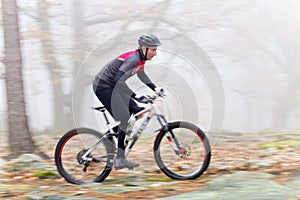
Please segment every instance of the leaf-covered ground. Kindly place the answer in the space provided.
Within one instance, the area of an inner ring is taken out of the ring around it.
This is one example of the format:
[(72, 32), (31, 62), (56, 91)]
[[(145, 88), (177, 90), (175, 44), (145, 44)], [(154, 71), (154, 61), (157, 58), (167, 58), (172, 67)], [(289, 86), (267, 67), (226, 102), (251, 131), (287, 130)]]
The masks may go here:
[[(239, 134), (233, 133), (223, 134), (216, 144), (213, 144), (211, 164), (207, 172), (197, 179), (189, 181), (176, 181), (168, 178), (158, 170), (154, 161), (152, 150), (154, 137), (141, 139), (129, 157), (142, 165), (134, 171), (119, 171), (113, 170), (107, 179), (102, 183), (94, 183), (80, 186), (70, 184), (56, 174), (53, 158), (54, 149), (58, 138), (52, 138), (48, 136), (40, 136), (36, 137), (37, 143), (43, 151), (47, 153), (51, 159), (41, 161), (50, 169), (41, 170), (29, 169), (18, 171), (15, 169), (9, 168), (10, 162), (3, 163), (1, 168), (0, 191), (0, 197), (7, 199), (46, 198), (55, 199), (62, 199), (66, 197), (73, 199), (92, 198), (115, 199), (125, 198), (138, 199), (152, 199), (171, 196), (198, 190), (214, 177), (233, 173), (237, 171), (262, 172), (273, 174), (272, 180), (283, 185), (294, 177), (299, 176), (300, 170), (300, 135), (296, 133), (286, 132), (281, 133), (247, 134)], [(5, 156), (5, 151), (2, 151), (2, 155)]]

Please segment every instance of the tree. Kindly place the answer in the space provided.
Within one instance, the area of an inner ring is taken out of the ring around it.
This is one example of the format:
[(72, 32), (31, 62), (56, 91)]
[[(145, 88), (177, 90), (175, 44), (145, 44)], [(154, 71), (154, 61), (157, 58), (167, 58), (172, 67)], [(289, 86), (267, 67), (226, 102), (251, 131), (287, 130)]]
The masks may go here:
[[(53, 114), (53, 121), (54, 123), (52, 127), (56, 132), (64, 131), (72, 126), (72, 118), (71, 107), (70, 94), (66, 94), (64, 91), (64, 82), (66, 77), (72, 77), (72, 71), (68, 72), (69, 60), (61, 60), (60, 62), (61, 55), (66, 56), (69, 49), (62, 46), (63, 41), (67, 39), (62, 30), (70, 29), (68, 22), (66, 19), (68, 15), (66, 11), (62, 12), (65, 2), (60, 2), (48, 0), (41, 0), (36, 2), (32, 2), (27, 4), (20, 4), (19, 11), (19, 18), (27, 18), (30, 20), (22, 20), (27, 31), (19, 30), (25, 45), (28, 41), (33, 39), (36, 43), (37, 46), (33, 46), (32, 50), (35, 57), (34, 59), (29, 59), (22, 64), (26, 71), (27, 66), (34, 67), (38, 61), (38, 68), (45, 68), (49, 71), (50, 79), (44, 79), (45, 81), (49, 81), (51, 89), (50, 92), (53, 96), (52, 101), (53, 99), (52, 105), (48, 104)], [(49, 92), (38, 86), (39, 82), (34, 84), (34, 86), (39, 88), (40, 93)], [(37, 47), (41, 50), (36, 51)], [(55, 17), (51, 17), (54, 13)], [(57, 22), (57, 18), (61, 19)]]
[[(55, 48), (53, 44), (51, 32), (50, 27), (49, 16), (47, 8), (49, 8), (49, 4), (46, 0), (42, 0), (38, 2), (39, 18), (42, 34), (39, 39), (41, 40), (44, 59), (44, 62), (48, 69), (51, 75), (51, 79), (53, 91), (54, 109), (54, 128), (59, 131), (64, 129), (69, 128), (72, 118), (71, 112), (64, 112), (64, 107), (67, 101), (64, 101), (64, 96), (62, 88), (63, 76), (61, 72), (63, 67), (56, 59)], [(70, 104), (66, 106), (71, 107)]]
[(8, 116), (9, 144), (11, 149), (11, 153), (10, 155), (12, 158), (24, 153), (31, 153), (35, 151), (35, 147), (29, 131), (27, 118), (26, 114), (24, 92), (23, 88), (22, 67), (22, 59), (20, 42), (20, 38), (16, 0), (2, 0), (2, 10), (4, 33), (5, 52), (5, 56), (4, 63), (6, 67), (6, 92), (7, 96)]
[[(238, 13), (239, 17), (232, 18), (233, 27), (232, 32), (235, 36), (232, 41), (228, 39), (226, 47), (233, 58), (235, 63), (240, 63), (240, 66), (247, 66), (248, 70), (247, 75), (247, 79), (243, 78), (242, 83), (234, 84), (243, 90), (244, 97), (246, 101), (251, 102), (260, 106), (252, 106), (248, 104), (248, 109), (247, 114), (255, 112), (257, 117), (247, 120), (246, 124), (253, 121), (255, 126), (263, 120), (267, 122), (266, 118), (271, 118), (268, 128), (275, 130), (290, 128), (291, 125), (289, 120), (298, 116), (297, 109), (299, 102), (300, 94), (298, 88), (300, 82), (299, 77), (300, 71), (298, 66), (300, 62), (298, 54), (299, 50), (299, 32), (300, 30), (298, 25), (299, 17), (298, 13), (299, 7), (298, 1), (291, 1), (287, 2), (279, 1), (272, 1), (272, 4), (268, 1), (255, 1), (248, 4), (247, 10), (242, 13)], [(268, 112), (264, 112), (262, 108), (268, 108)], [(238, 43), (243, 45), (237, 45)]]

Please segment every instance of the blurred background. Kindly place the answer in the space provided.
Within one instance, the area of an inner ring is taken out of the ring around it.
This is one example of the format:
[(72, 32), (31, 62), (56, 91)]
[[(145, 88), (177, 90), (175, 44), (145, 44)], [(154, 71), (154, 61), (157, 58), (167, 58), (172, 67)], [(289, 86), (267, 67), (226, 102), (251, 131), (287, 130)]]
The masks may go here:
[[(142, 31), (164, 30), (161, 39), (166, 46), (162, 46), (154, 60), (149, 63), (149, 72), (155, 80), (168, 87), (180, 95), (180, 109), (192, 111), (193, 117), (186, 119), (199, 123), (205, 129), (209, 129), (214, 114), (211, 87), (204, 72), (194, 78), (194, 67), (185, 67), (197, 64), (196, 69), (207, 67), (200, 64), (187, 62), (195, 58), (204, 57), (221, 81), (220, 93), (225, 97), (220, 100), (224, 105), (222, 120), (219, 129), (243, 132), (258, 131), (299, 130), (300, 112), (300, 78), (300, 55), (300, 22), (300, 2), (296, 0), (227, 0), (221, 2), (217, 0), (206, 1), (202, 0), (160, 0), (148, 1), (134, 0), (130, 1), (74, 0), (61, 1), (55, 0), (18, 0), (19, 24), (21, 39), (24, 89), (26, 110), (30, 131), (35, 132), (67, 130), (74, 126), (74, 113), (75, 109), (77, 123), (85, 124), (89, 119), (88, 108), (97, 103), (91, 91), (92, 78), (105, 63), (124, 51), (137, 48), (136, 40)], [(0, 61), (0, 134), (2, 135), (8, 131), (7, 118), (8, 113), (5, 76), (6, 71), (4, 63)], [(186, 60), (181, 57), (175, 34), (168, 35), (169, 31), (176, 34), (195, 45), (190, 50)], [(0, 58), (4, 60), (4, 45), (2, 21), (1, 20), (0, 35)], [(180, 83), (180, 78), (193, 90), (192, 95), (198, 96), (191, 101), (191, 94), (186, 94), (185, 85)], [(173, 82), (163, 83), (163, 74), (168, 74)], [(129, 39), (119, 40), (126, 32), (130, 35)], [(89, 91), (76, 96), (74, 101), (75, 91)], [(178, 113), (170, 113), (170, 118), (175, 120)], [(200, 56), (198, 49), (204, 52)]]

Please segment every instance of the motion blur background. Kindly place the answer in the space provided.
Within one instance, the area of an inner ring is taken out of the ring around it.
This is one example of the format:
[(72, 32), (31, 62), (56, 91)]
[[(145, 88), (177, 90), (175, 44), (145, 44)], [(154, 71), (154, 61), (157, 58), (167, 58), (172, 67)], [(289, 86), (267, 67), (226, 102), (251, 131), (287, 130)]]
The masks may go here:
[[(224, 1), (214, 0), (159, 0), (147, 1), (137, 0), (127, 1), (115, 0), (111, 1), (93, 0), (86, 1), (80, 0), (18, 0), (19, 20), (22, 43), (23, 73), (26, 107), (31, 131), (60, 130), (70, 129), (74, 124), (74, 113), (76, 109), (76, 120), (83, 124), (90, 120), (89, 107), (97, 104), (91, 90), (92, 78), (105, 63), (124, 51), (137, 48), (136, 40), (141, 32), (136, 30), (166, 29), (160, 38), (168, 46), (162, 46), (157, 55), (146, 68), (155, 80), (159, 82), (163, 79), (162, 74), (155, 74), (159, 71), (172, 77), (177, 81), (162, 84), (181, 96), (180, 101), (181, 109), (189, 109), (191, 120), (195, 119), (204, 129), (208, 129), (214, 114), (212, 110), (214, 106), (208, 81), (204, 74), (195, 77), (194, 68), (189, 66), (194, 65), (198, 68), (205, 67), (198, 63), (185, 63), (176, 58), (182, 57), (176, 44), (171, 45), (176, 39), (176, 34), (167, 35), (168, 31), (182, 35), (194, 42), (205, 53), (200, 56), (194, 48), (187, 48), (191, 57), (208, 56), (216, 73), (220, 78), (224, 95), (224, 122), (218, 129), (246, 132), (259, 131), (296, 130), (300, 128), (300, 89), (300, 67), (300, 14), (300, 0), (228, 0)], [(5, 66), (0, 62), (0, 133), (7, 132), (7, 111), (5, 87)], [(186, 86), (180, 82), (181, 78), (193, 91), (193, 98), (187, 93)], [(4, 43), (3, 39), (0, 42), (0, 56), (3, 60)], [(130, 33), (130, 39), (119, 40), (119, 35)], [(74, 99), (74, 91), (85, 91), (80, 94)], [(178, 113), (171, 113), (169, 117), (175, 119)], [(0, 37), (4, 38), (1, 26)], [(111, 45), (105, 45), (108, 40)]]

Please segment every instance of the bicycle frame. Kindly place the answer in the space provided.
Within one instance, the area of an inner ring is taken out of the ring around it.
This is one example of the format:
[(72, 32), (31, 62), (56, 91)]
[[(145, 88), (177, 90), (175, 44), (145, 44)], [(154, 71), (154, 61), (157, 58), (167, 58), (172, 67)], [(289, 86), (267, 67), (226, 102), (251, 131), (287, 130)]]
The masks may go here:
[[(152, 102), (148, 103), (149, 106), (140, 112), (135, 115), (132, 115), (128, 121), (129, 126), (126, 131), (127, 132), (127, 136), (125, 139), (125, 157), (127, 157), (129, 153), (142, 133), (149, 123), (151, 119), (155, 116), (161, 126), (162, 127), (155, 131), (156, 132), (163, 130), (168, 130), (168, 123), (164, 115), (163, 114), (159, 114), (157, 113), (153, 102), (158, 96), (154, 96)], [(105, 109), (101, 108), (103, 109), (97, 109), (99, 110), (103, 113), (108, 129), (108, 133), (106, 134), (101, 138), (91, 147), (88, 150), (82, 157), (82, 159), (88, 161), (92, 161), (92, 159), (87, 157), (89, 154), (94, 151), (103, 140), (107, 138), (112, 136), (116, 139), (117, 133), (115, 133), (113, 129), (114, 127), (110, 126), (111, 124), (108, 119), (105, 112)], [(178, 154), (180, 150), (180, 146), (177, 140), (174, 136), (172, 132), (170, 136), (168, 132), (166, 132), (168, 140), (176, 153), (177, 154)], [(130, 137), (131, 131), (132, 133), (133, 126), (136, 120), (136, 117), (140, 117), (145, 115), (147, 113), (146, 117), (139, 128), (137, 130), (132, 136), (131, 138)], [(129, 142), (130, 138), (131, 140), (130, 144)], [(173, 137), (174, 141), (172, 139)], [(117, 141), (116, 144), (117, 146)]]
[(140, 136), (151, 120), (155, 115), (157, 119), (161, 126), (161, 128), (156, 131), (162, 130), (161, 129), (165, 126), (167, 126), (167, 121), (164, 116), (165, 115), (159, 114), (157, 113), (153, 104), (152, 102), (149, 107), (144, 110), (136, 115), (132, 115), (130, 119), (128, 124), (132, 123), (133, 120), (135, 123), (135, 118), (138, 117), (140, 117), (147, 113), (147, 116), (138, 129), (133, 135), (131, 139), (132, 139), (131, 143), (128, 145), (129, 140), (130, 138), (130, 134), (132, 130), (133, 126), (128, 128), (130, 129), (126, 131), (130, 132), (129, 133), (128, 137), (125, 140), (126, 147), (128, 147), (125, 151), (125, 157), (127, 157), (127, 156)]

